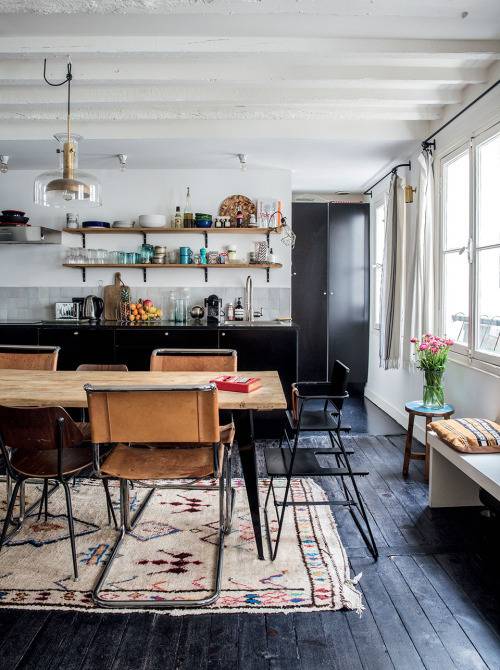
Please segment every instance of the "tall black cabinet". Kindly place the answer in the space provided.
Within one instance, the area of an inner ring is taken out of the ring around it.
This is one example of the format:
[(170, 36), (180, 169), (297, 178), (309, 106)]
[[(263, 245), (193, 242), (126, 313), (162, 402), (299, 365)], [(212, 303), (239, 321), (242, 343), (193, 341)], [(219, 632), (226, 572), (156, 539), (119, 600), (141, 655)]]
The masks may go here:
[(329, 378), (333, 360), (339, 359), (351, 368), (350, 382), (352, 390), (362, 391), (367, 380), (369, 335), (369, 204), (319, 203), (293, 203), (293, 228), (298, 238), (292, 254), (292, 319), (300, 326), (299, 343), (299, 380), (324, 380)]

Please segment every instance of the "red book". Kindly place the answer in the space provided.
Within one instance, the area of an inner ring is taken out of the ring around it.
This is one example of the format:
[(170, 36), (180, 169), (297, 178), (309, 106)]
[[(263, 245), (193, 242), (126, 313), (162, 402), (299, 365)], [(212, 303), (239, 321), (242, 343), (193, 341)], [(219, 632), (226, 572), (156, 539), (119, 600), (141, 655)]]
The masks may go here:
[(225, 391), (247, 393), (254, 391), (261, 387), (261, 383), (260, 378), (239, 376), (235, 375), (232, 376), (228, 375), (222, 375), (209, 381), (216, 383), (218, 390)]

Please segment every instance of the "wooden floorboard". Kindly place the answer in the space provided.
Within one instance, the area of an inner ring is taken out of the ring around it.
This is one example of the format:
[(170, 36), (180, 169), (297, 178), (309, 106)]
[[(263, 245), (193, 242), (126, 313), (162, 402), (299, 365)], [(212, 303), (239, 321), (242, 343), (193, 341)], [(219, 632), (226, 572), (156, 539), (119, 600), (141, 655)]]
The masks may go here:
[[(362, 572), (359, 587), (363, 595), (364, 612), (322, 612), (283, 614), (213, 614), (174, 616), (156, 613), (116, 613), (0, 609), (0, 668), (67, 670), (257, 670), (444, 670), (500, 670), (500, 525), (476, 509), (430, 510), (427, 505), (428, 490), (421, 462), (412, 461), (409, 478), (401, 478), (404, 437), (357, 435), (346, 439), (346, 445), (353, 448), (352, 466), (369, 469), (369, 476), (359, 480), (359, 489), (367, 505), (381, 559), (374, 563), (346, 508), (333, 508), (354, 575)], [(328, 495), (339, 496), (339, 481), (319, 480)], [(304, 439), (303, 447), (319, 446), (321, 438)], [(263, 468), (263, 458), (259, 452), (258, 463)], [(235, 475), (239, 474), (237, 457)]]

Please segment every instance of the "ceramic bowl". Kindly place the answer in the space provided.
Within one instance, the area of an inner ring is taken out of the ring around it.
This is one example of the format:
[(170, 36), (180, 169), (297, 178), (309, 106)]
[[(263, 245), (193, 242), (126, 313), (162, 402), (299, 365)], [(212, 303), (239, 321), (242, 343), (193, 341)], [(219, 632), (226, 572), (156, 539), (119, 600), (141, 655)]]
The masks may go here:
[(147, 215), (140, 215), (138, 222), (140, 227), (154, 228), (157, 227), (166, 227), (166, 216), (162, 214), (149, 214)]

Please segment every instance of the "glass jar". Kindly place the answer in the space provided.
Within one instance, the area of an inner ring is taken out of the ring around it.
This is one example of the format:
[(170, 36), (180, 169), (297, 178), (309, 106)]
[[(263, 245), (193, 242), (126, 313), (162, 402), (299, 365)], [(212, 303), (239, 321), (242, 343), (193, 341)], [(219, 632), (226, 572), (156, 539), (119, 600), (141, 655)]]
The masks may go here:
[(175, 312), (174, 321), (177, 323), (186, 323), (187, 319), (187, 300), (184, 298), (175, 298)]

